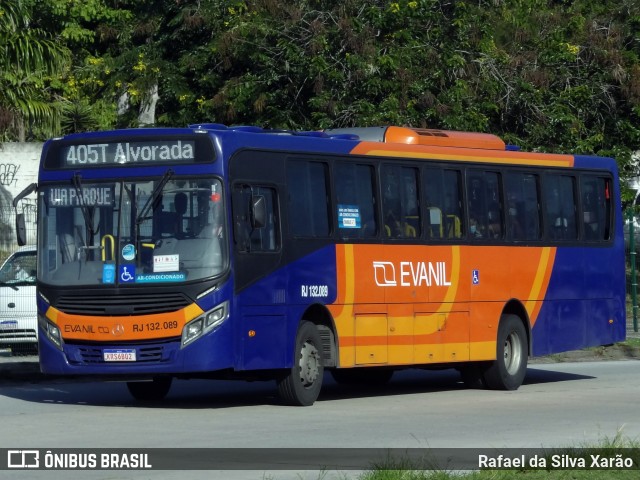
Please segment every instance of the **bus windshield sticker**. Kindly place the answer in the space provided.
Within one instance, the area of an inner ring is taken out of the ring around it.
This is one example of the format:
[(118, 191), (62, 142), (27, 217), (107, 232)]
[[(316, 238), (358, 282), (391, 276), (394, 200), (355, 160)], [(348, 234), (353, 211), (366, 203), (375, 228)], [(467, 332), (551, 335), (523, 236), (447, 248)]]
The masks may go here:
[(338, 205), (338, 222), (339, 228), (361, 228), (361, 219), (358, 205)]
[(122, 252), (122, 256), (124, 260), (131, 261), (135, 259), (135, 248), (133, 244), (127, 244), (123, 247)]
[(181, 282), (186, 280), (186, 272), (168, 272), (166, 273), (162, 273), (140, 274), (136, 276), (136, 283), (149, 283), (172, 282)]
[(179, 271), (179, 254), (173, 254), (169, 255), (153, 255), (153, 273), (162, 272), (175, 272)]
[(121, 283), (131, 283), (135, 281), (135, 264), (127, 264), (125, 265), (120, 265), (119, 270), (119, 277)]
[(114, 284), (115, 282), (115, 264), (103, 264), (103, 271), (102, 280), (103, 284)]

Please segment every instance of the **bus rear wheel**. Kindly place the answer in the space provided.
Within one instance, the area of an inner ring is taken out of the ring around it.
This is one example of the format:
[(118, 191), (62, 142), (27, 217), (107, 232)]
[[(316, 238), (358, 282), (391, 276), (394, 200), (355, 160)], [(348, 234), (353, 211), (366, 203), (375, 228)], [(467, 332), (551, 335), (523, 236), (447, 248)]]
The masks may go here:
[(300, 406), (311, 406), (319, 396), (322, 385), (324, 370), (323, 366), (321, 337), (315, 325), (308, 321), (301, 321), (296, 337), (294, 364), (284, 377), (278, 381), (278, 392), (281, 399), (285, 404)]
[(497, 355), (496, 360), (492, 362), (484, 374), (484, 380), (488, 388), (496, 390), (517, 390), (522, 383), (526, 374), (528, 355), (528, 346), (526, 330), (520, 318), (514, 315), (505, 315), (501, 318), (497, 338)]
[(127, 387), (131, 395), (138, 401), (153, 402), (160, 401), (164, 399), (170, 389), (172, 382), (172, 377), (154, 377), (152, 381), (137, 381), (127, 382)]

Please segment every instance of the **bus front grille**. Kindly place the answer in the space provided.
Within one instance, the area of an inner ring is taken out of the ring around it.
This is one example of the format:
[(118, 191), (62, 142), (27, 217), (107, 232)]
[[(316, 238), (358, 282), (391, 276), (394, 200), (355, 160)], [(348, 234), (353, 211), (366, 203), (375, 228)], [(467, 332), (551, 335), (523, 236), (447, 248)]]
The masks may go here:
[(59, 310), (68, 314), (101, 316), (136, 315), (143, 315), (173, 312), (181, 309), (192, 303), (190, 299), (181, 293), (163, 293), (161, 294), (135, 294), (104, 296), (74, 296), (68, 295), (59, 297), (53, 306)]

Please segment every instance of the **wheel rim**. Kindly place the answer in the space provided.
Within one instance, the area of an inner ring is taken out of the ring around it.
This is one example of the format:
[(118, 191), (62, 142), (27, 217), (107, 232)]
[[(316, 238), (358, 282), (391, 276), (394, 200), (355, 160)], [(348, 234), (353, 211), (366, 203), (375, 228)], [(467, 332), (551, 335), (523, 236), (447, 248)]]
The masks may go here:
[(506, 337), (504, 348), (504, 364), (508, 373), (512, 375), (516, 374), (520, 367), (522, 359), (522, 347), (519, 336), (516, 332), (512, 332)]
[(311, 343), (305, 342), (301, 349), (301, 354), (299, 363), (300, 371), (300, 381), (304, 387), (309, 387), (316, 381), (319, 375), (320, 366), (319, 359), (319, 353), (316, 347)]

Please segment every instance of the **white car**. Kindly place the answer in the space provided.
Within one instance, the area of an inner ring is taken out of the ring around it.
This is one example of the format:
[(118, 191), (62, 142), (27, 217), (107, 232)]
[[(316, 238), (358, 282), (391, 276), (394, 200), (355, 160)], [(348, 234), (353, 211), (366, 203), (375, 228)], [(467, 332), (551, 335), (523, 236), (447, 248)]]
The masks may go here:
[(24, 246), (9, 256), (0, 268), (0, 348), (11, 347), (14, 353), (24, 350), (37, 348), (37, 316), (36, 293), (36, 246)]

